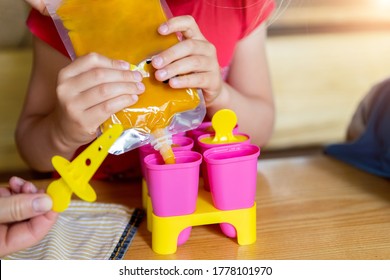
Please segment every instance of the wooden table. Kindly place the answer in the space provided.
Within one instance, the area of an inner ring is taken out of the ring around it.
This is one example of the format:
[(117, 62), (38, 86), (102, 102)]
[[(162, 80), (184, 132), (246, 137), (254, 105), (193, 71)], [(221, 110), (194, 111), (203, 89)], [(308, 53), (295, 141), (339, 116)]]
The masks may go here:
[[(390, 181), (367, 174), (334, 159), (321, 155), (312, 156), (259, 160), (257, 199), (257, 243), (240, 247), (234, 239), (229, 239), (220, 232), (218, 225), (199, 226), (193, 228), (190, 239), (172, 255), (158, 255), (151, 250), (151, 233), (146, 230), (146, 218), (138, 231), (125, 257), (131, 259), (290, 259), (390, 259)], [(141, 188), (139, 182), (127, 183), (112, 183), (95, 181), (91, 183), (98, 194), (98, 201), (120, 203), (130, 207), (141, 207)], [(35, 181), (41, 187), (46, 187), (50, 181)]]

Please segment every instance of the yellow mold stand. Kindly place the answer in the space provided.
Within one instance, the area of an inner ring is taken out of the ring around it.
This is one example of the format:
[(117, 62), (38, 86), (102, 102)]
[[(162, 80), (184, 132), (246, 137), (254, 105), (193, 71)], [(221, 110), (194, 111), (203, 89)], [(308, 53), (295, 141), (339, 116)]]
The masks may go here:
[(216, 209), (213, 205), (210, 192), (203, 189), (203, 187), (199, 187), (196, 209), (194, 213), (187, 215), (167, 217), (160, 217), (153, 214), (151, 200), (148, 194), (147, 185), (143, 178), (142, 187), (142, 195), (143, 205), (147, 213), (147, 228), (152, 234), (152, 249), (155, 253), (162, 254), (174, 254), (177, 250), (177, 242), (180, 232), (187, 227), (212, 224), (229, 223), (235, 227), (237, 232), (237, 241), (239, 245), (248, 245), (256, 242), (256, 203), (250, 208), (224, 211)]
[[(249, 208), (230, 210), (220, 210), (214, 207), (210, 192), (205, 190), (201, 182), (199, 186), (198, 195), (195, 212), (188, 215), (165, 217), (155, 216), (152, 205), (146, 182), (143, 178), (142, 185), (142, 202), (147, 214), (147, 228), (152, 234), (152, 250), (159, 254), (172, 254), (176, 252), (179, 234), (186, 228), (194, 226), (213, 224), (228, 223), (235, 227), (237, 234), (237, 241), (239, 245), (249, 245), (256, 241), (256, 202)], [(53, 211), (60, 212), (66, 210), (71, 200), (73, 193), (82, 199), (91, 202), (96, 201), (96, 194), (89, 183), (89, 181), (107, 155), (110, 147), (123, 132), (123, 125), (116, 124), (106, 131), (75, 159), (71, 162), (59, 156), (52, 157), (52, 164), (62, 177), (54, 181), (48, 186), (47, 193), (53, 198)]]

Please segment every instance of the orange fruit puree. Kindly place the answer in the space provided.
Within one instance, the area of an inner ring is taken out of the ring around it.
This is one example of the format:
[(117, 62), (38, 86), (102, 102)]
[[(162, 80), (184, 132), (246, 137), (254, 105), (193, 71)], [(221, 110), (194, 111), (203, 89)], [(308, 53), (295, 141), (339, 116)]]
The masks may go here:
[[(167, 20), (166, 16), (159, 0), (64, 0), (56, 12), (67, 31), (76, 55), (81, 56), (91, 52), (96, 52), (111, 58), (125, 60), (132, 64), (137, 64), (176, 44), (179, 40), (176, 34), (165, 36), (159, 35), (157, 31), (158, 26)], [(114, 123), (121, 123), (125, 129), (135, 128), (151, 134), (157, 129), (161, 129), (168, 126), (174, 114), (185, 111), (195, 109), (200, 103), (199, 95), (195, 89), (172, 89), (169, 85), (156, 80), (154, 76), (155, 69), (149, 64), (145, 64), (145, 70), (149, 73), (149, 77), (142, 79), (145, 86), (145, 91), (140, 97), (137, 103), (118, 112), (102, 124), (102, 132), (106, 130)]]

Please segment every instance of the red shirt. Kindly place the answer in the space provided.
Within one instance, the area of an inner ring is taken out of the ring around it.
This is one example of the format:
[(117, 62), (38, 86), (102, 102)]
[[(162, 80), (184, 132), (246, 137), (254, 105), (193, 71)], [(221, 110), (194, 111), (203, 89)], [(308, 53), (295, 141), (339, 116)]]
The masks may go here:
[[(177, 0), (166, 0), (173, 16), (188, 15), (192, 15), (198, 24), (201, 31), (208, 41), (216, 47), (219, 64), (225, 77), (230, 63), (232, 59), (237, 42), (249, 34), (269, 17), (275, 6), (274, 0), (226, 0), (220, 1), (214, 0), (195, 0), (191, 1)], [(108, 178), (121, 174), (118, 176), (132, 177), (139, 174), (138, 157), (137, 151), (131, 151), (117, 156), (109, 155), (94, 177), (99, 179)], [(66, 56), (69, 56), (64, 46), (53, 22), (51, 18), (46, 16), (41, 15), (38, 11), (32, 10), (27, 20), (27, 26), (34, 35), (53, 47)]]

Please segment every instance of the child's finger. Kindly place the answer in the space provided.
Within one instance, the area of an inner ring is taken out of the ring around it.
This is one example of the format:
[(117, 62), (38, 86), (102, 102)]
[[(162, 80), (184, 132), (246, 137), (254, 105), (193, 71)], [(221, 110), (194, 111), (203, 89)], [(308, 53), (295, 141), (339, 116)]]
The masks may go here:
[(205, 38), (201, 32), (196, 22), (192, 16), (186, 15), (182, 16), (174, 17), (170, 19), (165, 23), (159, 26), (158, 31), (160, 34), (165, 35), (173, 33), (180, 32), (183, 34), (186, 39), (205, 40)]
[(191, 56), (183, 58), (179, 61), (176, 61), (159, 70), (155, 72), (156, 79), (160, 81), (165, 81), (178, 75), (180, 75), (197, 72), (206, 72), (210, 71), (210, 62), (208, 58), (204, 56)]
[(156, 69), (160, 69), (173, 62), (188, 56), (194, 56), (198, 55), (199, 56), (216, 57), (216, 51), (213, 45), (206, 41), (189, 40), (185, 40), (163, 51), (157, 55), (152, 58), (152, 64)]
[[(90, 108), (95, 106), (99, 104), (123, 95), (129, 95), (135, 102), (138, 100), (137, 95), (144, 93), (145, 88), (144, 84), (140, 83), (105, 83), (107, 84), (102, 84), (92, 88), (86, 91), (79, 97), (79, 101), (83, 103), (87, 110)], [(117, 111), (113, 112), (116, 113)]]
[(111, 115), (116, 113), (121, 110), (134, 104), (138, 101), (138, 95), (130, 94), (123, 94), (116, 97), (105, 101), (94, 106), (90, 108), (86, 111), (86, 115), (88, 115), (92, 123), (86, 125), (94, 128), (94, 123), (100, 124), (107, 120)]
[(169, 85), (173, 88), (194, 88), (198, 87), (199, 88), (206, 89), (208, 88), (210, 83), (209, 79), (209, 75), (206, 73), (192, 73), (194, 74), (187, 75), (183, 75), (175, 77), (169, 80)]
[(77, 88), (78, 91), (81, 92), (85, 91), (93, 87), (101, 86), (101, 94), (110, 94), (110, 90), (104, 88), (111, 83), (140, 83), (143, 78), (140, 72), (136, 71), (120, 71), (112, 69), (96, 68), (71, 78), (71, 84), (70, 81), (68, 87)]
[(75, 76), (79, 75), (79, 74), (95, 68), (108, 68), (122, 70), (130, 70), (130, 64), (124, 61), (120, 60), (114, 60), (99, 54), (95, 53), (91, 53), (80, 57), (75, 60), (69, 65), (60, 71), (59, 76), (59, 82), (61, 82)]

